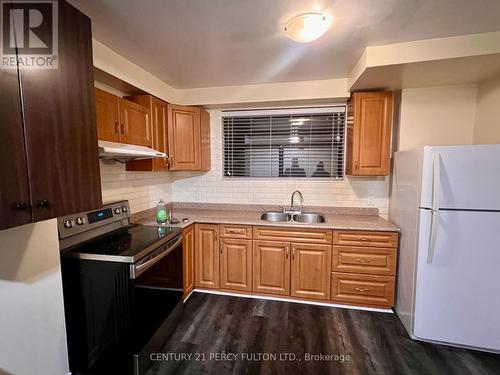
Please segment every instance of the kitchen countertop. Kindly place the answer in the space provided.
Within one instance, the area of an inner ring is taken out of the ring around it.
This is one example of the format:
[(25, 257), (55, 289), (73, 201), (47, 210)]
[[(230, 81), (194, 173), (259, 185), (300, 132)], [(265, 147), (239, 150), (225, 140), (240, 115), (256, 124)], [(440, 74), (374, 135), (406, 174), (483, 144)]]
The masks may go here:
[[(194, 223), (223, 224), (260, 225), (265, 226), (310, 228), (352, 230), (381, 231), (399, 231), (398, 227), (378, 215), (378, 210), (370, 208), (347, 208), (317, 207), (305, 207), (303, 212), (315, 212), (323, 214), (326, 219), (326, 223), (317, 223), (311, 224), (283, 222), (271, 222), (260, 220), (260, 215), (265, 211), (279, 211), (278, 206), (246, 205), (211, 204), (178, 203), (171, 203), (166, 207), (173, 210), (173, 217), (181, 221), (179, 224), (168, 224), (172, 226), (186, 227)], [(156, 208), (132, 214), (131, 222), (146, 225), (156, 225)], [(183, 217), (189, 219), (186, 223), (182, 222)]]

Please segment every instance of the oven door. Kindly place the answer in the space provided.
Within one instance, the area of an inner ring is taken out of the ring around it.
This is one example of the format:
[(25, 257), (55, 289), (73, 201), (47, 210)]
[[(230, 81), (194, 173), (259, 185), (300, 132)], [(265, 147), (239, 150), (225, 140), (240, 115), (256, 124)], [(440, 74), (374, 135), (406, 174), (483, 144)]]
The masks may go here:
[(182, 235), (178, 235), (142, 259), (130, 266), (130, 276), (132, 281), (134, 293), (134, 320), (133, 325), (134, 339), (134, 371), (136, 375), (145, 373), (152, 363), (151, 354), (160, 351), (168, 337), (176, 325), (182, 312), (183, 282)]

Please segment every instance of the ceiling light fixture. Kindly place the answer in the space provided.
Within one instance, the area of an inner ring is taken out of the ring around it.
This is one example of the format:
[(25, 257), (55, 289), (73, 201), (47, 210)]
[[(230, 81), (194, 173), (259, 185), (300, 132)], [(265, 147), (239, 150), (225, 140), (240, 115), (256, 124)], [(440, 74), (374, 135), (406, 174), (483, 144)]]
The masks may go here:
[(326, 14), (320, 13), (305, 13), (296, 16), (287, 22), (284, 29), (287, 34), (292, 40), (303, 43), (310, 42), (319, 38), (330, 28), (331, 20)]

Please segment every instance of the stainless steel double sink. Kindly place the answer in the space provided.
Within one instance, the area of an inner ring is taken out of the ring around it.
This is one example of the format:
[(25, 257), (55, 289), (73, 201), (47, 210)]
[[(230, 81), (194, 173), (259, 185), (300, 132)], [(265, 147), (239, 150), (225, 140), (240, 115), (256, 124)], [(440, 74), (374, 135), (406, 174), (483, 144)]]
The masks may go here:
[(317, 223), (323, 223), (327, 221), (324, 216), (320, 214), (316, 213), (302, 213), (298, 214), (278, 212), (274, 212), (270, 211), (271, 212), (266, 212), (261, 215), (260, 219), (265, 221), (274, 222), (293, 222), (310, 224)]

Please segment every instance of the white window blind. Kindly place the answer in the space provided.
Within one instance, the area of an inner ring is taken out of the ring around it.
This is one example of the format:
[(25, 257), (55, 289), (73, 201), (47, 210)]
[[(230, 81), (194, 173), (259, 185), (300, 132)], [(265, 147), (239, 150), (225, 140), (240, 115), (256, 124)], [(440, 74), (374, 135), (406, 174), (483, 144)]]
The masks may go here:
[(223, 145), (224, 177), (328, 178), (338, 179), (343, 177), (345, 120), (345, 106), (332, 107), (249, 111), (241, 111), (223, 112)]

